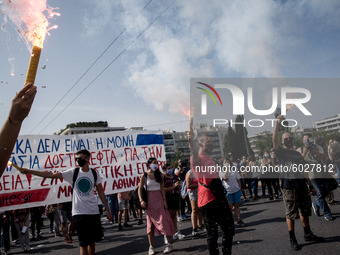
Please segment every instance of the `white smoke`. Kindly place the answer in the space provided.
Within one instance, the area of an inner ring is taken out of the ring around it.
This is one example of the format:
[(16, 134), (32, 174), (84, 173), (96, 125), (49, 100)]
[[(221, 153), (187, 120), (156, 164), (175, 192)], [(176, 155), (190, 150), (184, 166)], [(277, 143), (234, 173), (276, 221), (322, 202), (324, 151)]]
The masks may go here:
[[(339, 9), (339, 1), (334, 0), (330, 1), (278, 1), (260, 0), (238, 1), (222, 1), (192, 0), (190, 1), (177, 1), (138, 39), (130, 50), (130, 56), (134, 56), (126, 73), (128, 80), (128, 85), (135, 90), (137, 95), (146, 102), (153, 105), (158, 110), (166, 109), (173, 113), (178, 113), (189, 107), (189, 81), (190, 77), (236, 76), (241, 77), (284, 77), (284, 69), (291, 65), (302, 66), (305, 60), (293, 52), (308, 46), (307, 30), (313, 29), (321, 31), (330, 26), (339, 26), (340, 22)], [(125, 38), (131, 40), (147, 26), (171, 1), (153, 1), (143, 12), (139, 14), (143, 4), (138, 1), (125, 1), (121, 0), (119, 12), (113, 15), (118, 16), (123, 27), (127, 27)], [(97, 0), (94, 4), (106, 10), (102, 12), (104, 17), (109, 7)]]

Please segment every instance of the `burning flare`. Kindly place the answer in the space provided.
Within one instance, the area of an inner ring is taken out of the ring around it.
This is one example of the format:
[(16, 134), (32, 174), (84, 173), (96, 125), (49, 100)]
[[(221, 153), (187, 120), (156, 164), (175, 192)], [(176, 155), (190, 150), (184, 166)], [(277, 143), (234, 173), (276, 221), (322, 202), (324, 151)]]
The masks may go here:
[(53, 11), (57, 8), (49, 8), (46, 4), (46, 0), (5, 0), (3, 3), (3, 14), (9, 17), (16, 26), (20, 35), (23, 36), (30, 50), (32, 47), (32, 52), (30, 61), (26, 77), (25, 84), (30, 83), (28, 82), (34, 83), (35, 78), (39, 61), (41, 51), (46, 35), (49, 31), (49, 30), (57, 28), (57, 26), (50, 26), (47, 18), (51, 18), (54, 16), (60, 16), (60, 14)]

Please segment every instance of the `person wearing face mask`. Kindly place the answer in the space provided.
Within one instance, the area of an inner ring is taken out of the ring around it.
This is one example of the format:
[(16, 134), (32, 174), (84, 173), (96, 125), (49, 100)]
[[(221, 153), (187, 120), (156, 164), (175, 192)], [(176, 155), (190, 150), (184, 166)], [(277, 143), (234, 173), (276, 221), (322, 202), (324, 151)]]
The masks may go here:
[[(181, 240), (186, 237), (178, 231), (177, 224), (176, 213), (179, 209), (180, 201), (180, 190), (181, 186), (180, 184), (180, 180), (177, 175), (174, 174), (174, 170), (171, 164), (165, 164), (163, 167), (163, 172), (165, 173), (164, 178), (164, 188), (166, 195), (166, 200), (169, 212), (175, 228), (176, 232), (173, 236), (174, 241), (175, 240), (177, 239)], [(167, 243), (166, 237), (165, 239), (165, 243)]]
[[(267, 172), (263, 174), (261, 183), (265, 183), (264, 187), (262, 187), (263, 191), (263, 195), (265, 192), (265, 188), (267, 185), (269, 196), (269, 200), (273, 200), (274, 199), (273, 194), (273, 189), (274, 187), (275, 194), (275, 198), (278, 198), (278, 189), (274, 178), (275, 173)], [(269, 152), (266, 150), (263, 155), (264, 156), (262, 160), (262, 166), (274, 166), (274, 161), (272, 157), (271, 159)]]
[(226, 199), (223, 199), (221, 192), (213, 194), (213, 190), (212, 183), (216, 183), (215, 189), (220, 191), (220, 188), (224, 189), (222, 183), (218, 186), (219, 174), (217, 171), (210, 171), (205, 169), (217, 166), (214, 160), (211, 156), (214, 146), (212, 138), (206, 134), (199, 134), (196, 142), (194, 138), (193, 123), (192, 117), (189, 124), (188, 139), (191, 155), (190, 161), (192, 170), (199, 183), (198, 188), (198, 207), (200, 208), (203, 218), (207, 234), (207, 243), (209, 254), (214, 255), (219, 254), (219, 250), (217, 242), (219, 234), (218, 229), (219, 225), (223, 233), (222, 240), (222, 251), (224, 255), (228, 255), (232, 254), (232, 243), (235, 232), (234, 222), (232, 214)]
[[(316, 215), (320, 217), (322, 211), (326, 220), (330, 221), (334, 219), (332, 216), (331, 211), (326, 201), (326, 196), (327, 198), (329, 192), (328, 183), (327, 177), (331, 177), (327, 173), (314, 171), (308, 173), (308, 174), (313, 186), (317, 192), (316, 196), (316, 200), (312, 204), (313, 210)], [(324, 149), (320, 146), (314, 143), (313, 137), (311, 133), (307, 133), (303, 135), (303, 141), (304, 147), (297, 149), (305, 159), (306, 163), (315, 165), (319, 164), (320, 165), (325, 165), (328, 159), (327, 155), (324, 153)]]
[(89, 167), (90, 153), (88, 150), (81, 150), (75, 153), (75, 158), (80, 168), (74, 168), (61, 172), (50, 172), (31, 170), (23, 168), (21, 173), (34, 175), (46, 178), (53, 178), (65, 180), (73, 186), (72, 205), (72, 216), (74, 217), (75, 227), (76, 231), (77, 231), (81, 255), (90, 255), (95, 254), (95, 242), (100, 241), (102, 238), (100, 217), (97, 199), (93, 189), (96, 188), (98, 195), (105, 207), (108, 219), (112, 222), (112, 216), (101, 183), (101, 178), (97, 171)]
[[(173, 252), (172, 240), (172, 236), (176, 233), (174, 225), (169, 213), (166, 198), (164, 186), (164, 178), (159, 169), (158, 162), (156, 158), (149, 158), (147, 162), (148, 168), (146, 175), (142, 175), (139, 186), (138, 194), (141, 205), (144, 209), (146, 207), (147, 232), (149, 244), (149, 249), (148, 254), (151, 255), (155, 254), (154, 247), (154, 236), (161, 235), (166, 236), (167, 241), (167, 245), (163, 253), (166, 254)], [(147, 203), (143, 201), (142, 194), (142, 189), (143, 185), (147, 187)]]
[(293, 149), (293, 139), (291, 133), (286, 132), (282, 134), (282, 142), (283, 148), (279, 146), (279, 128), (283, 119), (283, 115), (277, 117), (273, 135), (273, 147), (278, 160), (283, 167), (288, 171), (283, 171), (281, 180), (282, 182), (283, 198), (286, 211), (286, 221), (289, 233), (290, 241), (290, 248), (293, 250), (300, 250), (295, 234), (295, 220), (300, 216), (304, 232), (304, 240), (308, 242), (320, 242), (324, 241), (324, 238), (314, 235), (310, 227), (309, 218), (311, 215), (311, 200), (309, 195), (309, 191), (316, 194), (311, 182), (307, 176), (298, 171), (289, 171), (293, 167), (303, 167), (306, 163), (301, 154)]

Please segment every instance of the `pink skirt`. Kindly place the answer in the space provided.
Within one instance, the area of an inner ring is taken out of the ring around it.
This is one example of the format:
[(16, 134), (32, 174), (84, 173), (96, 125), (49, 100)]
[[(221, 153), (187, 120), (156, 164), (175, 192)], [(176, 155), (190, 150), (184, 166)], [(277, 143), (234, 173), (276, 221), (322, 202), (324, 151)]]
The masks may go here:
[(148, 196), (148, 201), (146, 213), (147, 225), (147, 231), (148, 235), (151, 231), (152, 227), (153, 224), (154, 226), (154, 236), (161, 235), (171, 236), (175, 234), (175, 229), (171, 218), (168, 210), (165, 210), (162, 195), (160, 191), (158, 192), (154, 191), (152, 192), (147, 192)]

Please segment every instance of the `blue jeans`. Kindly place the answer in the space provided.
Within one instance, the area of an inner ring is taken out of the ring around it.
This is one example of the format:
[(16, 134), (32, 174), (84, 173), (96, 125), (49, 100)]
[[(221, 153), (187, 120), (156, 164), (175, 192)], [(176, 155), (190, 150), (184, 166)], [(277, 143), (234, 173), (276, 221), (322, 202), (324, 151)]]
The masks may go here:
[(256, 198), (258, 195), (258, 179), (256, 178), (252, 180), (251, 185), (253, 190), (253, 194)]
[(328, 195), (329, 192), (328, 183), (327, 179), (311, 179), (312, 184), (315, 189), (317, 192), (316, 199), (314, 202), (314, 204), (318, 206), (323, 212), (325, 216), (327, 215), (331, 216), (331, 212), (329, 207), (325, 199)]
[(110, 208), (113, 219), (112, 220), (113, 224), (115, 221), (117, 224), (118, 220), (118, 213), (119, 209), (118, 200), (117, 196), (109, 195), (108, 197), (107, 195), (108, 204), (109, 208)]

